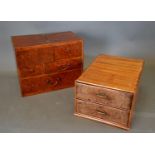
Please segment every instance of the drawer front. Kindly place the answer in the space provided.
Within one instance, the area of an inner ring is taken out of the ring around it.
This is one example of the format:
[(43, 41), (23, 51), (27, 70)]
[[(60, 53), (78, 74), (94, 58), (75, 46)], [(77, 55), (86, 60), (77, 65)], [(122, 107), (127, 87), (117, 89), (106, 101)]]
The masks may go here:
[(52, 45), (47, 47), (43, 46), (45, 47), (34, 48), (24, 49), (16, 52), (17, 63), (18, 67), (23, 68), (21, 67), (26, 67), (33, 66), (39, 64), (49, 63), (60, 60), (65, 59), (71, 59), (77, 57), (82, 57), (82, 42), (80, 41), (78, 42), (68, 43), (60, 45), (54, 46), (56, 45)]
[(40, 75), (45, 73), (44, 65), (43, 64), (39, 64), (39, 65), (32, 66), (24, 67), (18, 69), (19, 71), (19, 73), (20, 77), (24, 78), (27, 77)]
[(84, 68), (83, 67), (83, 65), (82, 58), (78, 58), (74, 59), (69, 59), (58, 61), (53, 63), (49, 63), (45, 64), (45, 73), (49, 74), (57, 72), (61, 72), (69, 70), (78, 69)]
[(119, 123), (123, 125), (127, 125), (128, 124), (129, 112), (130, 111), (125, 111), (117, 109), (110, 107), (98, 105), (94, 103), (83, 101), (77, 99), (76, 102), (76, 113), (79, 113), (89, 116), (96, 118), (102, 119), (107, 121)]
[(132, 93), (124, 92), (117, 90), (110, 89), (106, 88), (93, 86), (79, 83), (77, 83), (76, 86), (76, 97), (80, 99), (92, 102), (96, 102), (100, 104), (117, 108), (122, 109), (130, 109), (133, 95)]
[(18, 51), (16, 52), (17, 64), (19, 68), (28, 68), (32, 66), (34, 66), (40, 64), (51, 62), (55, 61), (54, 60), (54, 48), (52, 47), (45, 47), (41, 48), (33, 48), (20, 51)]
[(35, 94), (42, 92), (46, 92), (48, 91), (60, 89), (69, 87), (74, 86), (74, 82), (80, 75), (82, 71), (81, 69), (80, 69), (72, 71), (52, 75), (48, 75), (37, 77), (25, 79), (21, 79), (21, 85), (22, 95), (25, 96)]
[(82, 55), (82, 43), (81, 41), (77, 41), (79, 42), (67, 43), (62, 45), (56, 46), (55, 47), (55, 61), (62, 59), (74, 58), (75, 57), (81, 57)]

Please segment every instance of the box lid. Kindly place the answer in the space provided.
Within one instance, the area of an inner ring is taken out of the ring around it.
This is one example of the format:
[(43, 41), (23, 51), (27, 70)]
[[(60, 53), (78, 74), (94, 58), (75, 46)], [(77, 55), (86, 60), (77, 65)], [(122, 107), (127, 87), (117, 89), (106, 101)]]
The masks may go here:
[(68, 41), (81, 40), (81, 38), (80, 38), (74, 33), (70, 31), (66, 32), (52, 33), (36, 34), (28, 35), (12, 36), (12, 41), (15, 48), (20, 48), (33, 46), (52, 43), (64, 42)]
[(81, 82), (95, 85), (100, 86), (106, 87), (119, 90), (130, 92), (135, 92), (137, 87), (137, 86), (140, 76), (143, 66), (144, 61), (141, 59), (134, 59), (117, 56), (103, 55), (99, 55), (94, 61), (88, 68), (77, 80), (77, 81)]

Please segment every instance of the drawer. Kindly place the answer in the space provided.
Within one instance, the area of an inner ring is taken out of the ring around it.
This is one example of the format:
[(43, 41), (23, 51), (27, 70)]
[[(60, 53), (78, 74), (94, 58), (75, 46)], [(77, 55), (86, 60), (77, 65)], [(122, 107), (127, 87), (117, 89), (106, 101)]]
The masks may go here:
[(76, 113), (82, 114), (95, 118), (104, 119), (102, 120), (113, 122), (119, 123), (123, 125), (127, 125), (128, 124), (129, 112), (130, 111), (125, 111), (110, 107), (106, 106), (98, 105), (94, 103), (84, 101), (76, 99)]
[(24, 78), (27, 77), (40, 75), (45, 73), (44, 65), (42, 64), (38, 64), (40, 65), (30, 66), (25, 67), (27, 66), (25, 66), (18, 69), (19, 71), (20, 77)]
[(30, 68), (28, 67), (34, 66), (40, 64), (51, 62), (55, 61), (54, 60), (54, 47), (43, 47), (39, 48), (34, 48), (24, 49), (21, 51), (16, 52), (17, 62), (18, 67), (23, 68), (21, 67), (26, 67)]
[(65, 59), (69, 59), (77, 57), (81, 57), (82, 55), (82, 43), (80, 40), (79, 42), (64, 44), (57, 46), (52, 45), (47, 47), (46, 46), (44, 47), (34, 48), (34, 47), (32, 48), (20, 50), (16, 52), (17, 62), (18, 67), (27, 67), (37, 65), (37, 64), (50, 63), (54, 61)]
[(60, 89), (68, 87), (74, 86), (74, 82), (80, 75), (82, 71), (83, 70), (80, 69), (76, 70), (63, 73), (56, 74), (52, 75), (45, 75), (37, 77), (29, 78), (25, 79), (21, 79), (21, 88), (23, 96), (25, 96), (38, 93), (41, 92), (46, 92), (48, 91)]
[(61, 72), (68, 70), (79, 69), (81, 69), (83, 66), (82, 58), (77, 58), (75, 59), (69, 59), (58, 61), (53, 63), (49, 63), (45, 64), (45, 73), (50, 74), (50, 73)]
[(130, 109), (133, 95), (132, 93), (120, 91), (119, 90), (115, 90), (102, 87), (100, 87), (84, 84), (77, 82), (76, 85), (76, 97), (79, 99), (86, 100), (84, 101), (96, 102), (100, 104), (117, 108), (127, 110), (125, 109)]
[(76, 42), (60, 45), (62, 46), (58, 45), (60, 46), (55, 46), (55, 61), (63, 59), (66, 59), (76, 57), (81, 57), (82, 55), (82, 42), (80, 41)]

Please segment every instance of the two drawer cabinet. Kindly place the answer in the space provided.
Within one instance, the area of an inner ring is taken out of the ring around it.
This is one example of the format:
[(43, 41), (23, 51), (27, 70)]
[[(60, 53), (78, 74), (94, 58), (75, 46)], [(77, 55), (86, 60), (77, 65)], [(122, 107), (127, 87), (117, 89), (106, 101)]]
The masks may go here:
[(98, 121), (119, 127), (125, 129), (129, 129), (131, 125), (131, 121), (134, 110), (135, 105), (135, 101), (138, 88), (138, 84), (143, 67), (143, 60), (139, 59), (135, 59), (120, 57), (105, 55), (99, 55), (95, 60), (81, 76), (76, 80), (75, 87), (75, 115), (78, 116)]
[(83, 68), (83, 40), (76, 35), (72, 32), (60, 32), (62, 33), (44, 34), (39, 34), (19, 36), (13, 36), (12, 39), (15, 51), (17, 66), (21, 90), (22, 95), (25, 96), (32, 95), (45, 92), (54, 90), (61, 89), (74, 86), (75, 80), (81, 75)]

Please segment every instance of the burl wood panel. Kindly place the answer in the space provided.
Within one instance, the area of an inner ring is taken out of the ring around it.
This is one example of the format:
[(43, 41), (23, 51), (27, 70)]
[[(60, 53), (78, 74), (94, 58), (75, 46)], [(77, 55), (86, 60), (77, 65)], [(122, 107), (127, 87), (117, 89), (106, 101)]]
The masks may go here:
[[(15, 50), (16, 59), (18, 72), (22, 95), (24, 96), (36, 94), (41, 92), (45, 92), (69, 87), (73, 86), (74, 81), (81, 75), (83, 68), (83, 40), (76, 35), (72, 32), (60, 32), (62, 33), (46, 34), (27, 35), (21, 36), (12, 36), (12, 40)], [(51, 78), (52, 82), (48, 82), (47, 78)], [(58, 76), (63, 76), (64, 79), (60, 81), (60, 77)], [(69, 74), (70, 71), (73, 71), (74, 75)]]
[(37, 64), (39, 65), (31, 66), (27, 66), (20, 68), (19, 66), (18, 72), (20, 77), (23, 78), (34, 76), (40, 75), (45, 73), (45, 69), (44, 64)]
[(69, 58), (78, 57), (82, 55), (82, 42), (78, 42), (80, 41), (76, 42), (68, 43), (67, 44), (59, 46), (54, 46), (55, 53), (54, 57), (55, 61), (62, 59), (67, 59)]
[(125, 129), (130, 129), (134, 111), (136, 98), (140, 77), (143, 67), (144, 61), (140, 59), (135, 59), (116, 56), (104, 55), (99, 55), (94, 61), (76, 81), (75, 85), (75, 115), (78, 116), (98, 121), (105, 123)]
[(74, 85), (74, 81), (78, 78), (82, 71), (80, 70), (82, 69), (78, 69), (70, 71), (69, 71), (56, 74), (51, 74), (39, 76), (25, 79), (22, 79), (21, 82), (22, 92), (23, 96), (28, 95), (32, 95), (40, 93), (45, 92), (56, 90), (57, 90), (69, 87), (73, 87)]
[(133, 94), (131, 93), (120, 91), (115, 90), (102, 87), (93, 86), (80, 83), (77, 83), (76, 86), (76, 96), (79, 100), (80, 99), (92, 102), (96, 102), (103, 105), (114, 107), (119, 109), (123, 109), (125, 110), (130, 109), (131, 105), (132, 98)]
[(104, 106), (93, 103), (80, 100), (77, 99), (76, 102), (76, 113), (79, 113), (87, 115), (93, 117), (105, 120), (114, 122), (119, 123), (123, 125), (127, 125), (129, 116), (129, 111), (125, 111), (114, 108), (108, 106)]
[(17, 60), (17, 64), (21, 70), (24, 67), (37, 65), (38, 64), (48, 63), (64, 59), (70, 59), (76, 57), (82, 57), (82, 42), (78, 41), (70, 43), (67, 43), (63, 45), (50, 45), (50, 47), (39, 47), (27, 49), (17, 50), (16, 54)]
[(29, 65), (35, 65), (49, 62), (53, 62), (54, 60), (54, 52), (53, 47), (42, 47), (38, 48), (33, 48), (21, 50), (17, 51), (16, 56), (17, 54), (17, 62), (19, 66), (23, 67)]
[(75, 58), (73, 59), (66, 59), (54, 62), (55, 63), (46, 63), (45, 66), (45, 73), (47, 74), (51, 74), (56, 72), (60, 72), (68, 70), (72, 70), (77, 68), (81, 68), (81, 69), (83, 68), (82, 59), (80, 58)]

